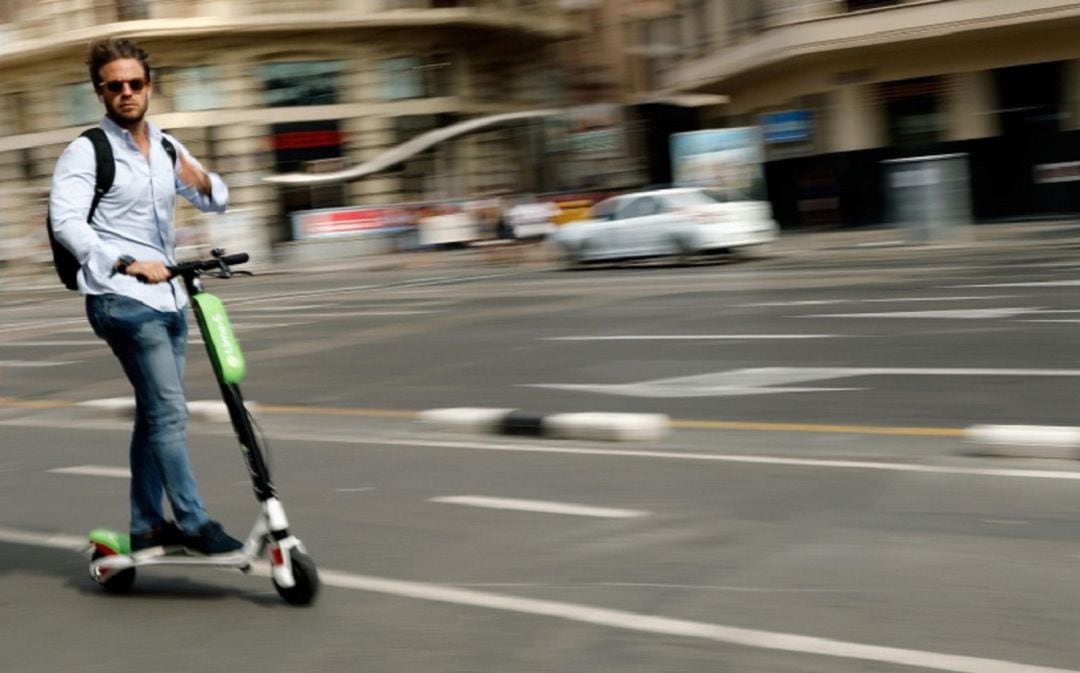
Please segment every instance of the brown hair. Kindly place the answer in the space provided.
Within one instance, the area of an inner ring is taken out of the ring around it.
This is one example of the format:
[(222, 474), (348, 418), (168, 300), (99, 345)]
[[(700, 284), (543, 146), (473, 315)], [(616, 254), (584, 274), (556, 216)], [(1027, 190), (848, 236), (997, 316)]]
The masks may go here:
[(109, 37), (92, 42), (89, 47), (86, 63), (89, 69), (90, 78), (95, 90), (99, 89), (102, 84), (100, 69), (110, 62), (121, 59), (137, 59), (143, 67), (145, 77), (148, 82), (151, 78), (151, 72), (148, 54), (133, 41), (125, 38), (117, 38)]

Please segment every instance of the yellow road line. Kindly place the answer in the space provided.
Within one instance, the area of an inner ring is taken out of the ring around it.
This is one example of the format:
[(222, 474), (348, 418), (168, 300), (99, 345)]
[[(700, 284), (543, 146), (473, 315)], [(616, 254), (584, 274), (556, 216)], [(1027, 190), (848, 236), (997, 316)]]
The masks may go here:
[(16, 398), (4, 397), (0, 397), (0, 408), (43, 409), (63, 408), (67, 407), (76, 406), (76, 403), (64, 400), (53, 400), (49, 399), (43, 400), (24, 400)]
[[(671, 427), (679, 429), (811, 433), (938, 437), (959, 438), (965, 436), (965, 428), (886, 426), (839, 424), (729, 421), (682, 419), (672, 419)], [(416, 419), (420, 412), (411, 410), (310, 406), (292, 405), (267, 405), (259, 404), (258, 412), (269, 414), (404, 419)], [(9, 397), (0, 397), (0, 408), (41, 409), (52, 409), (78, 406), (76, 402), (52, 399), (38, 400), (26, 400)]]

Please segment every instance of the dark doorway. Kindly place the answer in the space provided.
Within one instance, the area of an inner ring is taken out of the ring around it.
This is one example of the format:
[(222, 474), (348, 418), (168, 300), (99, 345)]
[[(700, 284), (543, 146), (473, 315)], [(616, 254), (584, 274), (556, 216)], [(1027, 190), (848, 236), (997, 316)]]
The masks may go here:
[[(271, 126), (276, 168), (278, 173), (315, 172), (327, 162), (343, 157), (342, 136), (337, 119), (324, 121), (282, 123)], [(346, 206), (344, 184), (329, 185), (282, 187), (280, 191), (281, 225), (278, 240), (292, 240), (291, 214), (297, 211)], [(344, 168), (344, 162), (339, 167)]]
[(648, 160), (648, 180), (651, 185), (670, 185), (673, 178), (671, 159), (670, 136), (676, 133), (700, 130), (700, 121), (697, 109), (667, 104), (643, 104), (635, 107), (644, 127), (645, 154)]
[[(997, 95), (997, 113), (1001, 134), (995, 158), (994, 194), (997, 198), (996, 210), (1005, 217), (1048, 216), (1065, 209), (1061, 183), (1042, 184), (1035, 181), (1036, 167), (1061, 160), (1059, 146), (1064, 62), (1049, 62), (997, 69), (993, 71)], [(1067, 186), (1075, 187), (1075, 183), (1063, 183)]]

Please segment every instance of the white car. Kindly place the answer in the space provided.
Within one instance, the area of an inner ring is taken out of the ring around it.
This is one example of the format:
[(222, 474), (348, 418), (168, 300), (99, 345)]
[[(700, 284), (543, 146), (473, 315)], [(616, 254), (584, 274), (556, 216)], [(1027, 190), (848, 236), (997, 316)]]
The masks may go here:
[(586, 263), (673, 256), (685, 259), (700, 254), (724, 254), (773, 242), (779, 237), (779, 227), (773, 219), (770, 204), (765, 201), (743, 201), (721, 202), (706, 190), (695, 188), (673, 188), (624, 194), (604, 200), (592, 207), (589, 219), (567, 222), (549, 238), (565, 266), (573, 267)]

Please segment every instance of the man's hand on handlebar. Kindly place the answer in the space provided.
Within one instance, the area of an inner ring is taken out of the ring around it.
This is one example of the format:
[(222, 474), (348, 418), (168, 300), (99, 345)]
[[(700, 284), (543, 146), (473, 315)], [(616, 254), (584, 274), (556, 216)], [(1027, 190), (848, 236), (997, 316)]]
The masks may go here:
[(125, 270), (126, 275), (137, 277), (142, 283), (154, 284), (167, 281), (172, 277), (172, 273), (164, 263), (159, 261), (135, 261), (128, 265)]

